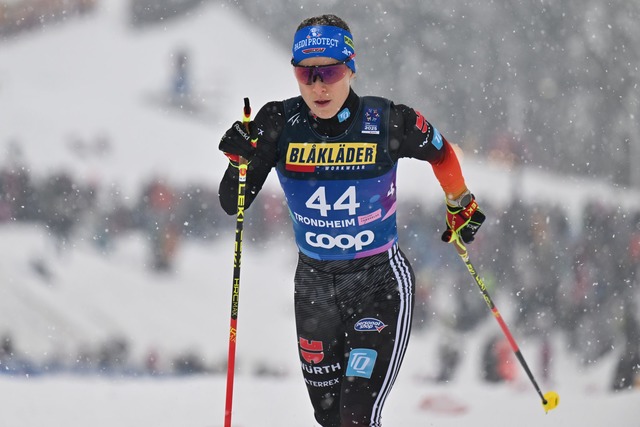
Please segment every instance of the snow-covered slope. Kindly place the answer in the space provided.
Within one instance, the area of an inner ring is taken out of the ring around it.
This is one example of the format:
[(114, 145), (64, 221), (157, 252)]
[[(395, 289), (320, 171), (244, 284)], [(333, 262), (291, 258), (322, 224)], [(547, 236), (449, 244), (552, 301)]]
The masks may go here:
[[(96, 13), (84, 18), (4, 41), (0, 46), (0, 161), (6, 157), (9, 143), (16, 141), (22, 146), (30, 167), (39, 172), (69, 169), (104, 186), (115, 182), (125, 190), (136, 187), (140, 179), (154, 173), (179, 182), (187, 178), (217, 181), (224, 162), (216, 150), (220, 135), (242, 114), (243, 97), (249, 97), (255, 110), (268, 101), (294, 96), (297, 89), (288, 62), (289, 54), (258, 31), (247, 25), (235, 10), (213, 3), (195, 10), (191, 17), (174, 19), (168, 24), (136, 30), (129, 25), (127, 1), (102, 1)], [(201, 114), (176, 114), (171, 107), (155, 101), (168, 99), (173, 77), (175, 54), (180, 48), (188, 52), (190, 84), (195, 105), (204, 110)], [(107, 138), (111, 148), (103, 157), (91, 156), (79, 157), (71, 144), (78, 139), (91, 143), (102, 137)]]

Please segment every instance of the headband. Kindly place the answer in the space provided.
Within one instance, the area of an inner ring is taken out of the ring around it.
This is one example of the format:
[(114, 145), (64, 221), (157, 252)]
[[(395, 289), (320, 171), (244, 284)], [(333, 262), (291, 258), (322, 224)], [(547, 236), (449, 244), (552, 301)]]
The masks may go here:
[(315, 57), (329, 57), (345, 63), (354, 73), (356, 71), (355, 60), (355, 50), (352, 36), (350, 32), (342, 28), (334, 26), (316, 25), (302, 28), (295, 33), (292, 50), (293, 56), (292, 64), (296, 65), (306, 58)]

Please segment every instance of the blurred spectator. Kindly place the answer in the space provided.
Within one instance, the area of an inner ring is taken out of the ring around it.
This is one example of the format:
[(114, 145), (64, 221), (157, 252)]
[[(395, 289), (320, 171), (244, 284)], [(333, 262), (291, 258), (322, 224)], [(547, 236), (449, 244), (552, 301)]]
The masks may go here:
[(9, 143), (7, 163), (4, 167), (0, 167), (0, 223), (12, 220), (31, 220), (36, 218), (37, 214), (37, 207), (35, 201), (35, 191), (31, 179), (29, 169), (24, 161), (20, 144), (16, 140)]
[(38, 373), (36, 366), (28, 358), (23, 356), (16, 350), (13, 337), (10, 333), (5, 333), (0, 338), (0, 374), (15, 375), (33, 375)]
[(179, 375), (186, 375), (206, 373), (208, 370), (204, 362), (202, 357), (198, 355), (198, 353), (194, 351), (187, 351), (182, 354), (178, 355), (173, 361), (174, 372)]
[(483, 351), (482, 368), (483, 379), (489, 382), (495, 382), (512, 381), (516, 378), (518, 366), (513, 356), (513, 352), (507, 340), (502, 336), (495, 335), (490, 337), (486, 343)]
[(0, 222), (12, 220), (21, 220), (32, 219), (35, 215), (36, 210), (33, 205), (33, 188), (31, 184), (29, 174), (27, 169), (20, 167), (12, 167), (0, 170)]
[(177, 223), (176, 211), (177, 197), (169, 184), (162, 179), (153, 179), (143, 191), (142, 204), (142, 212), (151, 247), (151, 265), (154, 270), (164, 272), (170, 271), (175, 257), (181, 232)]
[(159, 353), (156, 348), (152, 348), (148, 350), (145, 361), (145, 369), (148, 374), (153, 375), (159, 375), (161, 372), (159, 365)]
[(461, 360), (461, 347), (459, 334), (453, 334), (450, 332), (444, 332), (440, 338), (437, 355), (438, 355), (439, 367), (438, 372), (436, 375), (435, 381), (441, 383), (445, 383), (452, 380)]
[(171, 100), (174, 104), (181, 105), (184, 103), (189, 103), (190, 91), (190, 73), (187, 49), (181, 48), (176, 50), (172, 57), (174, 62), (173, 67), (171, 91)]
[(76, 222), (80, 207), (78, 200), (79, 195), (70, 176), (63, 172), (54, 176), (46, 182), (39, 195), (39, 200), (41, 208), (41, 214), (54, 239), (56, 251), (60, 253), (66, 246), (71, 235), (71, 232)]
[(127, 341), (124, 337), (116, 336), (105, 341), (102, 345), (99, 351), (97, 365), (100, 372), (108, 374), (121, 374), (126, 372), (131, 369), (129, 366), (129, 345)]
[(488, 158), (492, 161), (503, 164), (507, 166), (517, 166), (524, 163), (528, 160), (525, 156), (526, 150), (526, 145), (521, 141), (519, 137), (508, 132), (500, 132), (491, 139), (491, 145), (488, 150)]
[(624, 307), (624, 311), (622, 329), (622, 333), (625, 343), (616, 366), (614, 376), (612, 388), (615, 390), (629, 389), (635, 387), (640, 387), (640, 324), (638, 320), (638, 310), (634, 300), (626, 300)]

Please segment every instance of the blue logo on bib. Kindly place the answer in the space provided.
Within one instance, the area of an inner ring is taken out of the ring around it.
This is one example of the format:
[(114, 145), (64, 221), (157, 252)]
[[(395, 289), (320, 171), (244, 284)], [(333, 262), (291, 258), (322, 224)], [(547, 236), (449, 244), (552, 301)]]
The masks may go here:
[(359, 348), (351, 350), (349, 358), (345, 376), (354, 376), (366, 378), (371, 378), (377, 356), (377, 352), (374, 349)]

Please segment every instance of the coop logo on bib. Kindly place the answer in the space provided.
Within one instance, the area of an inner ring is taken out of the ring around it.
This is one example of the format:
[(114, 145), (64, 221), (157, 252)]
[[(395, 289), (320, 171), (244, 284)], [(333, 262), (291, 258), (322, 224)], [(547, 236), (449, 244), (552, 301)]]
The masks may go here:
[(307, 232), (305, 235), (306, 242), (313, 247), (318, 247), (326, 249), (331, 249), (337, 246), (341, 249), (349, 249), (354, 248), (358, 251), (362, 250), (364, 246), (371, 244), (374, 240), (374, 233), (369, 230), (365, 230), (354, 236), (348, 234), (344, 234), (333, 236), (326, 234), (318, 234), (311, 232)]

